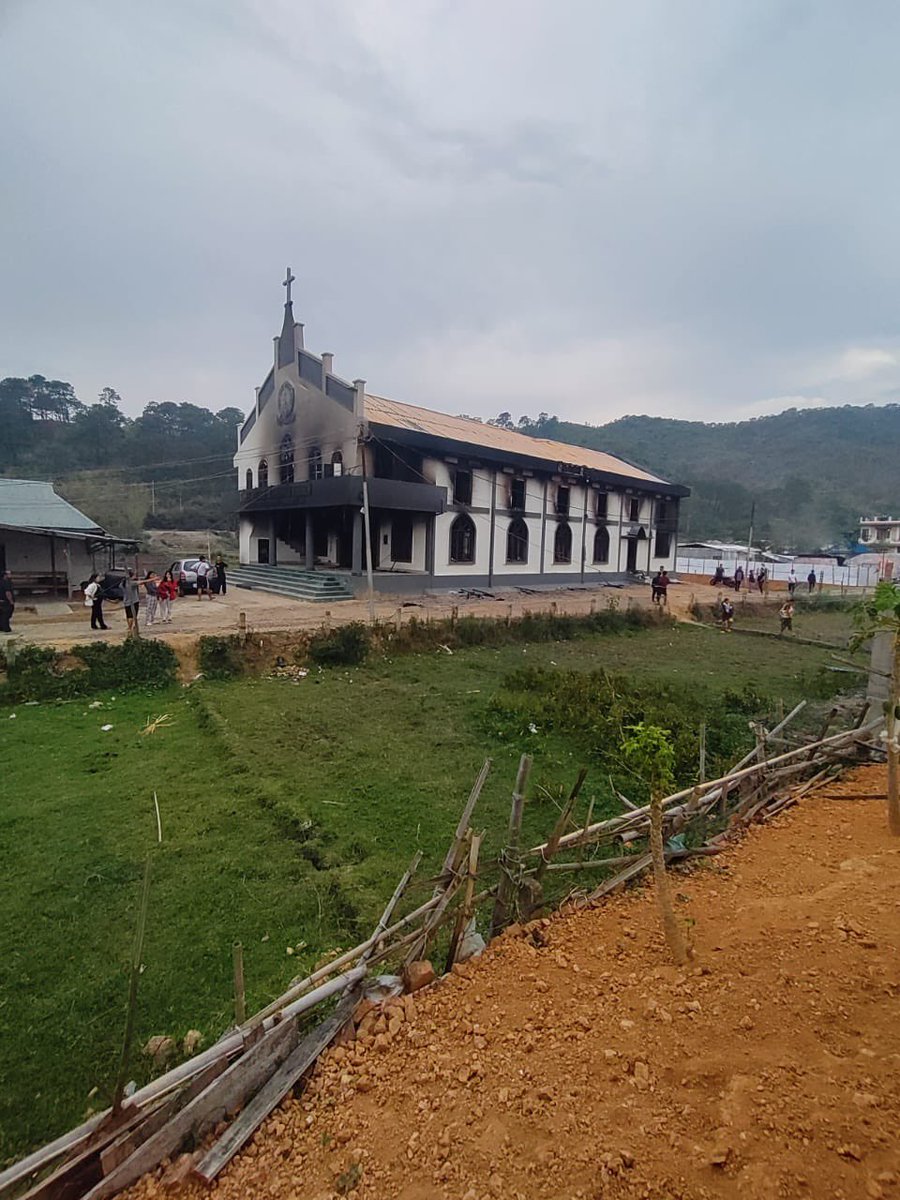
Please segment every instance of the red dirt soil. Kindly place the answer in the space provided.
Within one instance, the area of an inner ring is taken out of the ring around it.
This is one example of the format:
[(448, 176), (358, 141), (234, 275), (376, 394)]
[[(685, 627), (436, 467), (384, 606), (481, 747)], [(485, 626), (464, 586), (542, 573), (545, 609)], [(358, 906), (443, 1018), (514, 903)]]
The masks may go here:
[[(695, 961), (684, 971), (669, 965), (651, 889), (646, 886), (504, 935), (479, 959), (392, 1010), (389, 1032), (330, 1050), (303, 1096), (283, 1104), (211, 1189), (216, 1200), (319, 1200), (347, 1194), (358, 1200), (571, 1200), (654, 1200), (900, 1197), (900, 843), (888, 836), (883, 802), (853, 796), (885, 793), (884, 767), (864, 767), (747, 835), (739, 845), (672, 878), (680, 912), (692, 921)], [(135, 1199), (169, 1195), (157, 1172), (128, 1193)], [(211, 1190), (190, 1182), (178, 1194), (199, 1200)]]

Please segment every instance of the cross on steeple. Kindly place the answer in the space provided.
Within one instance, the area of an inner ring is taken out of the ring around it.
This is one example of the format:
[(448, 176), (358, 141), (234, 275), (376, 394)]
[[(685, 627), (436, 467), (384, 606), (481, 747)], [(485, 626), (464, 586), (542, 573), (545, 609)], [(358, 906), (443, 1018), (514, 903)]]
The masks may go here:
[(295, 279), (289, 266), (286, 270), (286, 277), (282, 284), (286, 289), (286, 304), (291, 304), (292, 300), (291, 293), (291, 286)]

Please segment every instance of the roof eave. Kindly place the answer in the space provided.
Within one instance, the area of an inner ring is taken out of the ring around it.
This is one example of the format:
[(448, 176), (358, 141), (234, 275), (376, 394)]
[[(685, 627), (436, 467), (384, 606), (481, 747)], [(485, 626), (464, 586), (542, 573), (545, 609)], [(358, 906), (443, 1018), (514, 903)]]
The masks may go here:
[[(384, 437), (419, 450), (431, 450), (451, 454), (461, 454), (498, 463), (512, 463), (532, 470), (578, 472), (589, 481), (626, 486), (653, 493), (661, 492), (673, 497), (686, 497), (690, 495), (690, 488), (663, 480), (648, 480), (623, 472), (607, 471), (561, 460), (553, 460), (537, 455), (528, 455), (513, 450), (497, 448), (450, 438), (440, 435), (412, 430), (369, 417), (369, 428)], [(572, 446), (574, 452), (579, 448)]]

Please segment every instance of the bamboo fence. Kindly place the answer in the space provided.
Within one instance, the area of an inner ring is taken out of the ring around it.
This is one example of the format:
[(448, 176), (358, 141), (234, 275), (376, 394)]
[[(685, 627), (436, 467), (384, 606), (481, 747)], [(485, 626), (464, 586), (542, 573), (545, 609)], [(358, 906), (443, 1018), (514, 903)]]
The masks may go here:
[[(192, 1165), (194, 1176), (210, 1183), (282, 1099), (306, 1079), (320, 1054), (353, 1023), (353, 1014), (375, 965), (386, 962), (401, 965), (408, 981), (411, 965), (426, 958), (443, 928), (449, 932), (444, 970), (452, 970), (478, 906), (491, 901), (490, 935), (547, 909), (543, 888), (550, 882), (583, 877), (589, 885), (563, 891), (581, 903), (595, 903), (648, 870), (649, 806), (637, 806), (616, 792), (626, 811), (594, 823), (592, 798), (583, 824), (574, 822), (574, 811), (587, 771), (581, 771), (545, 842), (523, 850), (520, 835), (531, 759), (523, 755), (513, 793), (506, 843), (498, 856), (484, 858), (483, 835), (473, 829), (473, 815), (492, 763), (487, 759), (469, 795), (429, 897), (402, 917), (394, 918), (421, 863), (419, 853), (409, 862), (370, 937), (291, 985), (257, 1013), (245, 1016), (243, 961), (239, 945), (233, 946), (236, 1024), (214, 1044), (126, 1097), (118, 1087), (114, 1105), (0, 1173), (0, 1200), (23, 1196), (28, 1200), (104, 1200), (191, 1145), (203, 1145), (202, 1157)], [(784, 730), (802, 709), (802, 703), (770, 731), (758, 729), (756, 747), (725, 775), (677, 792), (662, 802), (669, 861), (720, 853), (735, 830), (754, 820), (767, 821), (849, 761), (880, 752), (877, 735), (884, 718), (866, 721), (865, 707), (850, 728), (805, 742), (767, 758), (768, 747), (784, 744)], [(677, 833), (703, 834), (711, 819), (719, 831), (688, 847), (670, 842)], [(226, 1121), (224, 1134), (214, 1131)]]

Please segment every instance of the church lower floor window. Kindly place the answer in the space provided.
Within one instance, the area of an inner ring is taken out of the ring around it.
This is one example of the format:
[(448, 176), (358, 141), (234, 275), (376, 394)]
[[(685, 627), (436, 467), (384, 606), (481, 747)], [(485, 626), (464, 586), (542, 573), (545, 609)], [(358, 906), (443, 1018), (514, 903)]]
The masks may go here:
[(557, 525), (554, 540), (554, 563), (570, 563), (572, 555), (572, 534), (571, 527), (564, 522)]
[(599, 526), (595, 532), (593, 542), (593, 563), (604, 564), (609, 561), (609, 552), (610, 542), (608, 530), (603, 526)]
[(450, 562), (455, 563), (475, 563), (475, 541), (476, 535), (474, 523), (470, 517), (465, 514), (460, 514), (452, 523), (450, 531)]
[(507, 534), (507, 563), (527, 564), (528, 558), (528, 543), (529, 539), (528, 528), (524, 520), (517, 519), (510, 522)]

